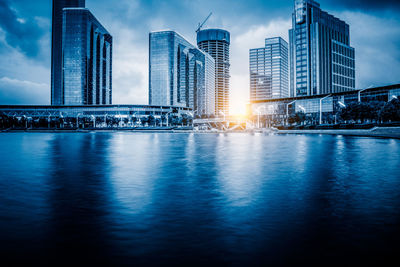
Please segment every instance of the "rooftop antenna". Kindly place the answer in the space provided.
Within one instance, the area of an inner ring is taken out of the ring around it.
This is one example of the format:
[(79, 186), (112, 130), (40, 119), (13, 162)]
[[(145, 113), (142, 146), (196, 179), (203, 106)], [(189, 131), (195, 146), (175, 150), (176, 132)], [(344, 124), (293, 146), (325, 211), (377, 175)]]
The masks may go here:
[(205, 20), (201, 23), (200, 22), (196, 31), (197, 34), (201, 29), (211, 16), (212, 14), (212, 12), (210, 12), (210, 13)]

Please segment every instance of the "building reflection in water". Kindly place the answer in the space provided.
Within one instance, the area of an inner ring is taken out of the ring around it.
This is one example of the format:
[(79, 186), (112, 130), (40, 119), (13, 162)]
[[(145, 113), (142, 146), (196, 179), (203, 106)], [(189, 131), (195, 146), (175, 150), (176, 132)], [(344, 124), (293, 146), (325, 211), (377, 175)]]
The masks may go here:
[(239, 134), (184, 134), (128, 133), (112, 133), (36, 134), (0, 135), (1, 155), (5, 161), (0, 166), (1, 229), (4, 251), (24, 255), (24, 259), (38, 258), (50, 261), (70, 263), (77, 259), (93, 263), (165, 264), (172, 261), (178, 265), (205, 264), (209, 262), (224, 264), (267, 263), (273, 265), (292, 264), (330, 259), (343, 259), (365, 257), (371, 249), (380, 258), (393, 254), (393, 240), (399, 240), (400, 200), (398, 172), (400, 143), (392, 140), (354, 137), (305, 135), (278, 136)]
[(51, 259), (67, 260), (72, 258), (93, 261), (102, 261), (107, 258), (110, 248), (108, 233), (104, 229), (108, 226), (107, 217), (112, 203), (110, 202), (111, 188), (109, 177), (110, 165), (108, 160), (110, 149), (110, 140), (113, 136), (106, 134), (56, 134), (50, 143), (51, 153), (51, 165), (47, 186), (51, 188), (48, 201), (51, 207), (48, 234), (48, 254)]

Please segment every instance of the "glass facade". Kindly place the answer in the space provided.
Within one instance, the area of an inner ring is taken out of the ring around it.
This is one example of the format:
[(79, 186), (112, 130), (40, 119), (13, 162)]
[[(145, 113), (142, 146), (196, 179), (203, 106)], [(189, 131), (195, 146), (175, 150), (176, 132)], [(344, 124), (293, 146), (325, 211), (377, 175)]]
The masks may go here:
[(322, 95), (288, 98), (274, 99), (255, 101), (251, 101), (251, 108), (253, 114), (268, 115), (275, 115), (284, 116), (300, 112), (310, 115), (318, 115), (321, 107), (322, 113), (331, 114), (335, 114), (341, 110), (343, 104), (348, 105), (352, 103), (363, 102), (381, 101), (386, 102), (390, 101), (394, 98), (400, 98), (400, 84), (396, 84), (383, 87), (371, 88), (363, 90), (355, 90)]
[(296, 0), (292, 20), (293, 28), (289, 30), (290, 52), (290, 97), (315, 95), (349, 91), (355, 89), (355, 50), (350, 45), (350, 40), (349, 25), (337, 18), (320, 9), (320, 5), (316, 2), (312, 0)]
[(215, 69), (215, 62), (211, 56), (204, 52), (196, 48), (177, 33), (173, 31), (161, 31), (157, 32), (151, 32), (149, 36), (149, 101), (150, 105), (177, 106), (193, 108), (197, 115), (206, 115), (214, 114), (215, 110), (215, 85), (214, 81)]
[(62, 80), (62, 42), (63, 20), (63, 8), (72, 7), (85, 7), (85, 0), (53, 0), (52, 19), (52, 40), (51, 63), (51, 105), (60, 105), (63, 103)]
[(194, 112), (199, 116), (204, 115), (208, 115), (215, 114), (215, 62), (213, 58), (208, 54), (198, 49), (189, 49), (189, 93), (190, 91), (189, 100), (189, 107), (193, 108)]
[(265, 48), (250, 49), (250, 101), (260, 100), (263, 100), (275, 98), (283, 98), (289, 96), (288, 87), (288, 43), (279, 37), (274, 38), (269, 38), (265, 40)]
[(230, 74), (229, 52), (230, 46), (230, 32), (220, 29), (205, 29), (207, 30), (202, 30), (197, 33), (197, 43), (199, 48), (203, 51), (211, 55), (215, 61), (215, 114), (220, 115), (220, 111), (227, 115), (229, 114), (229, 96)]
[(58, 106), (34, 106), (30, 105), (26, 106), (4, 106), (0, 105), (0, 115), (4, 115), (18, 117), (26, 116), (29, 117), (42, 117), (47, 119), (57, 117), (71, 117), (75, 118), (79, 115), (79, 118), (91, 118), (91, 116), (101, 117), (108, 116), (117, 116), (121, 117), (132, 116), (136, 116), (153, 115), (158, 118), (163, 115), (166, 116), (170, 114), (180, 115), (184, 114), (190, 116), (192, 112), (191, 109), (184, 107), (173, 107), (138, 105), (110, 105), (86, 106), (88, 105), (80, 106), (64, 106), (66, 105)]
[(62, 54), (63, 58), (62, 87), (63, 96), (61, 105), (104, 105), (112, 103), (112, 37), (89, 11), (88, 9), (82, 8), (65, 8), (63, 12), (63, 45)]

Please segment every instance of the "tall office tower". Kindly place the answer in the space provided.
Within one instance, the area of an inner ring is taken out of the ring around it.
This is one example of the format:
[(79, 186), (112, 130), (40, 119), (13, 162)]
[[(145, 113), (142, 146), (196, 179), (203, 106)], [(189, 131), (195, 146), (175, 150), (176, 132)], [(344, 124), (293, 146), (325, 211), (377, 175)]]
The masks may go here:
[(201, 116), (204, 115), (215, 115), (215, 60), (208, 54), (198, 49), (189, 49), (189, 88), (191, 93), (189, 97), (189, 107), (193, 107), (193, 108), (197, 115)]
[(296, 0), (294, 13), (292, 15), (292, 28), (289, 32), (290, 46), (290, 96), (306, 96), (333, 93), (354, 90), (355, 86), (355, 50), (350, 45), (349, 25), (337, 18), (320, 9), (320, 5), (316, 2), (312, 0)]
[(103, 105), (112, 103), (112, 37), (102, 25), (97, 20), (87, 8), (64, 8), (63, 13), (63, 25), (62, 54), (63, 58), (62, 85), (62, 100), (61, 105)]
[(289, 96), (288, 79), (288, 44), (280, 37), (276, 37), (274, 38), (269, 38), (265, 39), (265, 47), (256, 49), (250, 49), (250, 101), (265, 100), (275, 98), (284, 98)]
[(221, 112), (228, 116), (229, 112), (229, 97), (230, 69), (229, 56), (230, 38), (230, 34), (228, 31), (220, 29), (205, 29), (207, 30), (202, 30), (197, 33), (197, 43), (199, 48), (203, 51), (209, 54), (214, 58), (215, 62), (215, 96), (216, 106), (215, 111), (218, 116)]
[(53, 0), (52, 21), (52, 41), (51, 64), (51, 105), (62, 105), (62, 41), (63, 19), (63, 8), (70, 7), (85, 7), (85, 0)]
[(214, 84), (215, 62), (211, 56), (204, 52), (196, 48), (177, 33), (173, 31), (160, 31), (149, 33), (149, 105), (190, 107), (194, 109), (196, 115), (209, 115), (214, 113), (215, 99), (215, 86)]

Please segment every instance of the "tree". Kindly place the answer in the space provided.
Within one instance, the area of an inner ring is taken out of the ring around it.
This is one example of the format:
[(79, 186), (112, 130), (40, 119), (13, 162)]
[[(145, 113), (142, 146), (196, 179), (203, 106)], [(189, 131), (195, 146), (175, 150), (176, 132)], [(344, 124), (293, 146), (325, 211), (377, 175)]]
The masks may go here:
[(106, 117), (106, 121), (107, 127), (112, 127), (113, 125), (113, 117), (108, 115)]
[(396, 99), (393, 99), (393, 100), (387, 103), (386, 104), (380, 111), (379, 114), (380, 119), (383, 121), (400, 121), (400, 100)]
[(299, 124), (302, 124), (306, 119), (306, 115), (302, 112), (298, 112), (289, 116), (288, 121), (291, 124), (295, 123)]
[(129, 121), (129, 118), (125, 117), (127, 118), (123, 118), (123, 123), (124, 121), (125, 125), (127, 125)]
[(149, 115), (148, 118), (148, 122), (149, 126), (154, 126), (154, 125), (156, 121), (154, 116), (153, 115)]
[(104, 122), (104, 118), (99, 116), (95, 118), (96, 124), (97, 125), (98, 125)]
[(189, 119), (187, 114), (182, 114), (182, 124), (184, 124), (188, 125), (188, 123)]
[(378, 101), (371, 101), (373, 102), (352, 103), (348, 104), (345, 108), (341, 109), (340, 113), (339, 114), (342, 119), (346, 121), (359, 121), (363, 123), (368, 120), (372, 122), (373, 121), (378, 121), (380, 117), (381, 110), (384, 106), (386, 102)]
[(146, 117), (142, 117), (140, 118), (141, 120), (141, 124), (144, 126), (147, 122), (148, 124), (149, 119), (148, 121), (148, 117), (144, 116)]

